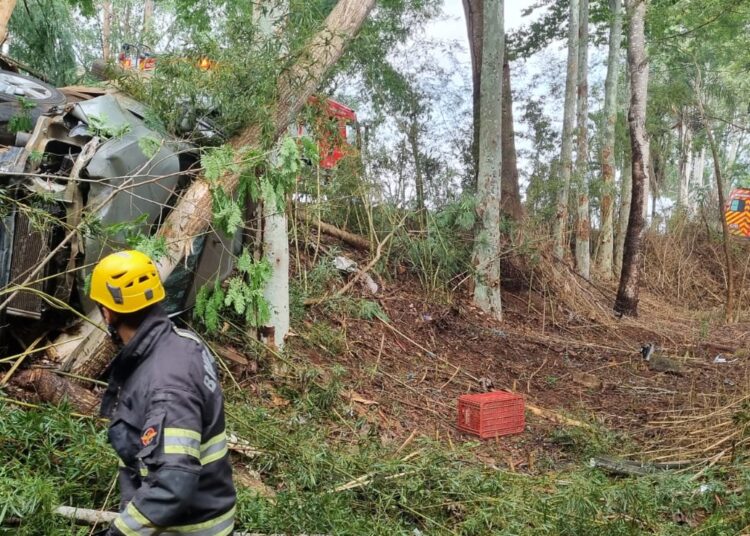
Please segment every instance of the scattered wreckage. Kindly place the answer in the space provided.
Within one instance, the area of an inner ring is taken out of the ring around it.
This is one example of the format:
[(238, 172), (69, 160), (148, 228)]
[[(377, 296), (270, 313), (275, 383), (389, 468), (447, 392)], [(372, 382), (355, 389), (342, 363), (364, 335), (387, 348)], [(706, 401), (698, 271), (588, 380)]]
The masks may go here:
[[(190, 181), (199, 158), (198, 146), (151, 129), (146, 122), (147, 110), (142, 104), (111, 88), (67, 87), (58, 89), (38, 79), (4, 69), (0, 73), (0, 279), (0, 356), (15, 339), (22, 347), (43, 332), (64, 327), (75, 316), (53, 305), (62, 302), (87, 315), (94, 307), (82, 291), (93, 264), (105, 253), (128, 246), (134, 235), (152, 235)], [(216, 232), (197, 237), (183, 264), (165, 281), (169, 297), (166, 308), (176, 314), (192, 306), (198, 288), (207, 281), (230, 274), (233, 256), (241, 246), (241, 234), (230, 238)]]

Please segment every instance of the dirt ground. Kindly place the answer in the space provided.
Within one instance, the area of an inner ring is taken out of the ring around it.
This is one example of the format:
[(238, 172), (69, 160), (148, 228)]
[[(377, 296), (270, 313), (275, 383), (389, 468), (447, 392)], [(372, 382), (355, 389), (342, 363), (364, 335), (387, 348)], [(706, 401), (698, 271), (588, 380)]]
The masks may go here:
[[(346, 350), (339, 355), (330, 355), (303, 335), (290, 339), (293, 351), (324, 367), (339, 363), (351, 373), (346, 380), (354, 410), (378, 425), (383, 440), (403, 441), (414, 432), (452, 443), (473, 439), (456, 429), (457, 399), (462, 394), (505, 388), (524, 395), (528, 402), (549, 411), (626, 434), (634, 439), (633, 457), (657, 460), (673, 460), (695, 455), (710, 456), (717, 450), (709, 443), (685, 443), (682, 429), (671, 421), (677, 416), (710, 414), (742, 398), (747, 386), (750, 361), (750, 323), (721, 326), (720, 311), (693, 311), (668, 303), (644, 291), (641, 297), (640, 318), (597, 320), (576, 314), (530, 290), (504, 292), (504, 320), (498, 323), (471, 306), (468, 295), (456, 297), (450, 303), (426, 296), (415, 282), (387, 283), (377, 301), (391, 322), (335, 317), (319, 306), (307, 312), (306, 326), (326, 321), (346, 335)], [(538, 417), (527, 413), (527, 428), (524, 434), (486, 441), (483, 450), (490, 461), (517, 468), (534, 469), (534, 460), (542, 456), (556, 457), (558, 446), (550, 441), (551, 434), (561, 425), (552, 417)], [(641, 344), (656, 342), (659, 354), (678, 362), (680, 370), (677, 374), (652, 371), (640, 354)], [(725, 416), (716, 424), (718, 433), (732, 426)], [(609, 307), (606, 294), (615, 290), (606, 288), (600, 297), (603, 307)], [(714, 363), (715, 358), (726, 359), (728, 363)]]

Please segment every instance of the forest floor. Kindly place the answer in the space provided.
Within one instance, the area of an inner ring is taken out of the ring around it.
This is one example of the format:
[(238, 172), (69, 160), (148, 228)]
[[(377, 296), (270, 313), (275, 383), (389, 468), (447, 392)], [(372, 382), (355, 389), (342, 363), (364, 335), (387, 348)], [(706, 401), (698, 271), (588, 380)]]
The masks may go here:
[[(705, 307), (690, 307), (666, 300), (658, 290), (642, 290), (639, 318), (617, 318), (610, 312), (615, 288), (583, 281), (563, 266), (536, 266), (544, 290), (506, 280), (503, 322), (493, 321), (472, 306), (467, 290), (429, 292), (397, 262), (395, 273), (378, 277), (382, 290), (374, 297), (358, 285), (346, 297), (331, 297), (304, 308), (302, 301), (332, 295), (346, 283), (327, 257), (293, 263), (308, 268), (306, 275), (295, 274), (292, 292), (293, 332), (283, 353), (264, 350), (243, 330), (233, 328), (230, 320), (208, 341), (222, 360), (235, 481), (238, 488), (237, 529), (268, 534), (531, 535), (750, 534), (750, 476), (744, 446), (750, 439), (750, 322), (725, 325), (718, 300), (706, 300)], [(105, 423), (72, 414), (67, 406), (31, 409), (0, 401), (0, 534), (58, 536), (91, 532), (53, 514), (58, 505), (114, 511), (118, 503), (114, 477), (117, 461), (107, 445)], [(456, 430), (457, 400), (461, 394), (503, 389), (515, 391), (541, 412), (526, 412), (526, 430), (521, 434), (482, 441)], [(598, 456), (677, 464), (626, 479), (589, 466), (589, 459)], [(679, 375), (651, 370), (640, 354), (641, 345), (651, 342), (680, 365)], [(342, 252), (365, 265), (365, 253)], [(10, 397), (23, 398), (22, 393), (8, 390)]]
[[(481, 453), (490, 464), (535, 471), (541, 460), (554, 467), (560, 443), (552, 440), (555, 431), (567, 419), (625, 434), (631, 441), (629, 457), (646, 460), (667, 461), (707, 458), (722, 450), (709, 442), (685, 441), (680, 418), (699, 419), (708, 414), (724, 415), (724, 408), (744, 399), (750, 385), (750, 322), (725, 325), (720, 308), (700, 312), (667, 302), (646, 290), (641, 293), (640, 315), (637, 319), (592, 315), (582, 316), (529, 289), (504, 291), (504, 320), (498, 323), (475, 308), (467, 295), (454, 294), (448, 301), (442, 293), (426, 294), (417, 281), (404, 277), (385, 285), (376, 300), (387, 319), (363, 319), (335, 313), (335, 308), (316, 307), (308, 311), (296, 335), (288, 339), (291, 353), (323, 368), (339, 365), (346, 369), (345, 390), (358, 415), (379, 428), (382, 441), (402, 441), (414, 433), (452, 444), (473, 438), (456, 429), (458, 397), (462, 394), (505, 389), (522, 394), (528, 402), (545, 410), (545, 416), (528, 414), (525, 433), (486, 441)], [(681, 366), (678, 374), (652, 371), (640, 353), (642, 344), (656, 343), (659, 355), (667, 356)], [(610, 307), (616, 290), (597, 288), (602, 307)], [(272, 385), (260, 383), (252, 388), (273, 390)]]

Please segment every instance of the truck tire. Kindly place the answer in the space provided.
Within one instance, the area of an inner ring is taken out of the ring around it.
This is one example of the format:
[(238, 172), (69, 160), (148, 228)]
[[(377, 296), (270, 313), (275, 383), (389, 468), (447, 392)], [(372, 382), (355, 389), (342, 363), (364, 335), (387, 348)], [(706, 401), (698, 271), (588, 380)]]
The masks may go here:
[(23, 97), (34, 103), (41, 108), (47, 109), (53, 106), (61, 105), (66, 102), (66, 97), (58, 90), (52, 86), (40, 80), (33, 77), (0, 69), (0, 102), (16, 102), (19, 97)]

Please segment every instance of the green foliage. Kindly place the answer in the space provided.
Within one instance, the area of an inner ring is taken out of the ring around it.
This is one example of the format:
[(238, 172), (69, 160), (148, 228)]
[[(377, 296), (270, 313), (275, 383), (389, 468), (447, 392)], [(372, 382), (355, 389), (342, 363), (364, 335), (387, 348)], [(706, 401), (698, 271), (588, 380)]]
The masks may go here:
[(358, 300), (359, 309), (357, 315), (360, 318), (366, 320), (372, 320), (379, 319), (388, 322), (389, 318), (378, 303), (370, 300)]
[(63, 86), (74, 82), (76, 76), (75, 43), (73, 31), (75, 24), (71, 13), (70, 4), (64, 0), (27, 0), (20, 2), (12, 14), (9, 24), (9, 56), (19, 61), (47, 77), (53, 85)]
[(138, 139), (138, 143), (139, 147), (145, 156), (150, 159), (154, 158), (161, 148), (163, 142), (158, 139), (151, 136), (144, 136)]
[(229, 278), (224, 287), (217, 281), (212, 289), (209, 285), (203, 286), (197, 293), (194, 317), (202, 322), (210, 333), (218, 330), (221, 314), (224, 313), (241, 318), (247, 326), (258, 328), (266, 324), (270, 318), (271, 313), (269, 305), (263, 294), (264, 289), (272, 274), (272, 269), (268, 260), (264, 258), (259, 261), (255, 261), (246, 249), (235, 263), (238, 274)]
[(3, 417), (0, 421), (0, 495), (3, 499), (0, 508), (0, 528), (11, 517), (20, 519), (20, 524), (13, 529), (13, 534), (20, 536), (87, 534), (82, 530), (76, 529), (70, 521), (52, 515), (52, 510), (61, 504), (84, 505), (98, 509), (114, 509), (117, 501), (114, 495), (105, 503), (105, 498), (117, 472), (116, 457), (107, 443), (105, 430), (93, 420), (72, 417), (67, 407), (44, 409), (40, 411), (24, 411), (0, 401)]
[(10, 132), (15, 134), (19, 132), (30, 132), (33, 130), (34, 126), (30, 113), (35, 107), (34, 102), (24, 97), (18, 97), (19, 110), (18, 114), (12, 116), (8, 122), (8, 128)]
[(225, 294), (220, 282), (217, 280), (212, 288), (208, 285), (202, 286), (196, 294), (196, 301), (194, 311), (194, 318), (202, 322), (208, 332), (213, 332), (217, 331), (220, 325), (220, 311), (224, 308)]
[(165, 237), (153, 235), (152, 236), (148, 236), (138, 233), (137, 234), (128, 236), (126, 239), (128, 246), (133, 249), (140, 251), (150, 257), (152, 260), (157, 261), (167, 255), (167, 245)]
[(88, 117), (88, 133), (92, 136), (98, 136), (103, 139), (117, 139), (121, 138), (130, 132), (132, 128), (130, 124), (126, 123), (119, 125), (112, 125), (104, 114), (101, 115), (91, 114)]

